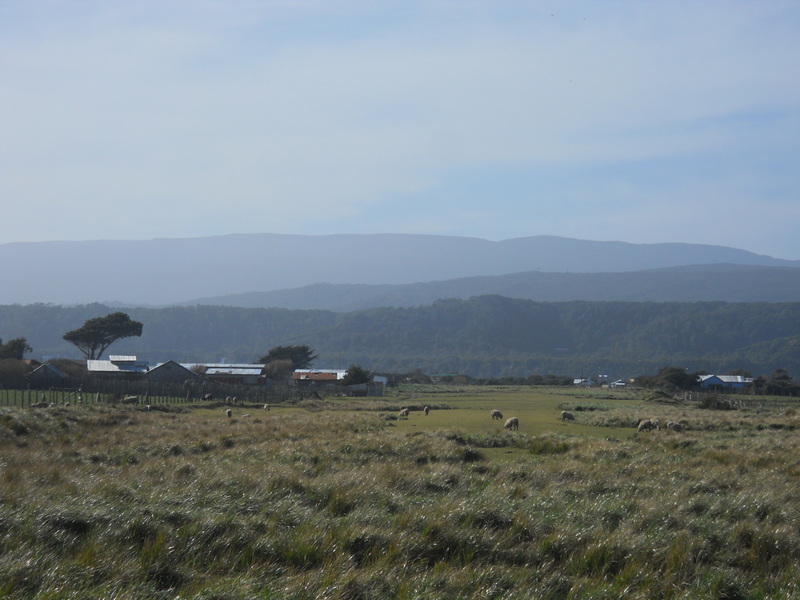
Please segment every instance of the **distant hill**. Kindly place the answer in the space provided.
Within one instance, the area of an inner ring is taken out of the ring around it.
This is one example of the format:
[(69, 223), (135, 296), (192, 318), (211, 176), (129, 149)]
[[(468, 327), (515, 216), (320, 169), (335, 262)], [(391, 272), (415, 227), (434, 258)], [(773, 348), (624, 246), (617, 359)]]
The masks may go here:
[(309, 236), (273, 234), (248, 234), (199, 238), (134, 241), (39, 242), (0, 244), (0, 304), (29, 303), (76, 304), (100, 302), (128, 305), (167, 305), (199, 298), (213, 298), (256, 291), (272, 292), (323, 283), (340, 284), (398, 285), (530, 272), (553, 273), (618, 273), (694, 265), (725, 264), (800, 268), (800, 261), (783, 260), (726, 247), (695, 244), (638, 244), (586, 241), (547, 236), (528, 237), (495, 242), (474, 238), (395, 234)]
[(248, 293), (193, 299), (184, 305), (204, 304), (254, 308), (324, 309), (344, 312), (376, 307), (405, 307), (429, 304), (438, 299), (449, 298), (466, 299), (475, 296), (493, 294), (515, 298), (552, 302), (579, 301), (636, 301), (669, 302), (723, 301), (732, 302), (800, 302), (800, 268), (751, 266), (726, 264), (680, 267), (620, 273), (558, 273), (528, 272), (505, 275), (472, 277), (433, 282), (393, 285), (347, 284), (314, 284), (295, 289)]

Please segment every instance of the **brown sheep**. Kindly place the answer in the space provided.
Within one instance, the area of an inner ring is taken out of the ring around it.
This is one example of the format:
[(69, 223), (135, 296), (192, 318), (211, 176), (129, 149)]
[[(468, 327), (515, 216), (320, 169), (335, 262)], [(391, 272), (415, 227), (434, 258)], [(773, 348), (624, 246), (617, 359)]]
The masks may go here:
[(519, 421), (517, 417), (510, 417), (505, 423), (504, 427), (505, 429), (514, 430), (518, 430), (519, 428)]

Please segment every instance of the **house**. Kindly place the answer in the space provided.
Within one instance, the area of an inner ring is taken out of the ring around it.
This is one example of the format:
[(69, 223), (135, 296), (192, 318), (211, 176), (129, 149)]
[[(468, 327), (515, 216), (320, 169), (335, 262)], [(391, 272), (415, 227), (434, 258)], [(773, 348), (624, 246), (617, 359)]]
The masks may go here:
[(623, 388), (627, 386), (627, 382), (623, 380), (616, 380), (609, 384), (609, 387), (614, 388)]
[(347, 369), (296, 369), (292, 375), (293, 382), (298, 385), (334, 385), (343, 380), (347, 372)]
[(143, 379), (149, 370), (149, 365), (147, 361), (139, 361), (136, 356), (110, 355), (108, 360), (87, 360), (87, 369), (89, 376), (102, 379), (121, 379), (130, 380)]
[(595, 380), (588, 378), (577, 378), (573, 380), (573, 385), (579, 386), (588, 387), (595, 385)]
[(202, 379), (199, 375), (174, 361), (170, 360), (156, 366), (148, 371), (146, 375), (147, 381), (151, 383), (174, 383), (181, 384), (188, 380), (191, 381), (201, 381)]
[(734, 389), (739, 389), (744, 388), (749, 385), (753, 384), (754, 379), (738, 375), (700, 375), (698, 379), (701, 389), (719, 388)]

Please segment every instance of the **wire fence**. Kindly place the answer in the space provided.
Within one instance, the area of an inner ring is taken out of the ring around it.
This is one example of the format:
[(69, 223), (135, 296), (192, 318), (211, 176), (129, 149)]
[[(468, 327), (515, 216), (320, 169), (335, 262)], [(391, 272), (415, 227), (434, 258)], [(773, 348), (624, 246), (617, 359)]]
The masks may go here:
[(34, 387), (30, 385), (20, 385), (16, 382), (0, 382), (0, 406), (34, 407), (41, 406), (79, 404), (121, 404), (144, 405), (185, 404), (201, 402), (218, 402), (230, 404), (274, 404), (295, 402), (311, 395), (319, 397), (326, 394), (325, 389), (312, 392), (286, 384), (276, 384), (265, 386), (218, 384), (212, 382), (175, 384), (134, 381), (86, 381), (74, 386), (58, 387)]

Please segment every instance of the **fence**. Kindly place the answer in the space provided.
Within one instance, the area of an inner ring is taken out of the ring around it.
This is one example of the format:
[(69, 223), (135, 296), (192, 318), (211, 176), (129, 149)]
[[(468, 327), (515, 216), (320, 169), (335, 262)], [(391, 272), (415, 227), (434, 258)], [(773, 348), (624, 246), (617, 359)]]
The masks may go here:
[(101, 403), (110, 404), (123, 402), (144, 405), (185, 404), (210, 400), (215, 401), (242, 404), (268, 404), (290, 403), (309, 395), (307, 391), (301, 390), (289, 385), (255, 386), (218, 384), (211, 382), (198, 383), (188, 382), (181, 384), (154, 383), (137, 381), (86, 381), (75, 387), (61, 387), (37, 388), (29, 386), (0, 385), (0, 406), (16, 406), (25, 407), (40, 403), (57, 404), (88, 404)]

